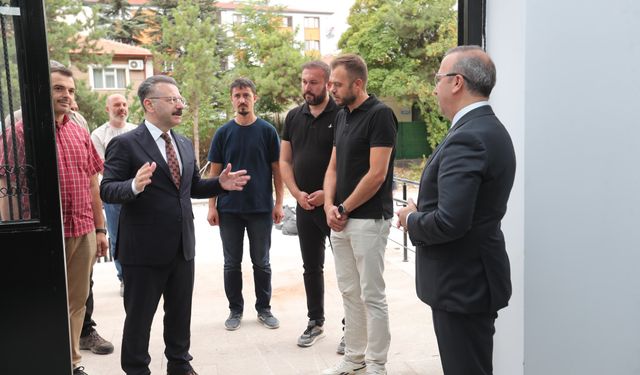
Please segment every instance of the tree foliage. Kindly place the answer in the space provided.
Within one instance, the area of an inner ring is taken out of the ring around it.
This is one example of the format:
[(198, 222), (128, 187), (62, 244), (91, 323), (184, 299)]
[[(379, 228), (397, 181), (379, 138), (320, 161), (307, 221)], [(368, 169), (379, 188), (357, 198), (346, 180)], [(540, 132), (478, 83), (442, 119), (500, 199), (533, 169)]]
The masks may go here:
[(343, 52), (353, 52), (362, 56), (368, 64), (369, 73), (368, 90), (380, 96), (393, 97), (408, 105), (417, 104), (427, 125), (429, 143), (433, 150), (447, 132), (447, 124), (439, 112), (435, 98), (432, 94), (434, 88), (433, 75), (438, 69), (441, 58), (448, 49), (456, 45), (457, 31), (457, 15), (454, 10), (455, 0), (357, 0), (351, 9), (348, 21), (350, 26), (340, 39), (339, 46)]
[[(163, 37), (164, 31), (162, 27), (163, 21), (174, 22), (173, 12), (179, 6), (179, 0), (151, 0), (146, 19), (147, 27), (146, 34), (151, 38), (154, 50), (163, 52), (171, 48), (164, 43)], [(195, 18), (201, 21), (209, 19), (211, 21), (217, 20), (217, 14), (216, 1), (206, 0), (191, 0), (187, 2), (192, 5), (197, 5), (200, 11)]]
[(45, 0), (47, 23), (47, 39), (50, 59), (56, 60), (68, 67), (73, 60), (73, 65), (84, 71), (88, 63), (108, 64), (111, 59), (110, 55), (105, 54), (99, 55), (102, 51), (97, 45), (97, 41), (102, 35), (96, 28), (97, 15), (92, 16), (84, 12), (81, 0)]
[(130, 45), (138, 45), (142, 44), (142, 35), (147, 27), (148, 16), (144, 12), (141, 6), (136, 9), (132, 9), (127, 0), (112, 0), (100, 6), (98, 16), (98, 24), (100, 28), (104, 30), (106, 38)]
[(110, 119), (106, 110), (106, 99), (107, 95), (103, 95), (91, 90), (86, 82), (75, 79), (76, 91), (75, 97), (78, 105), (79, 111), (86, 119), (90, 129), (93, 130)]
[(180, 0), (176, 8), (171, 12), (171, 16), (165, 15), (161, 20), (162, 32), (162, 45), (166, 48), (158, 53), (161, 60), (170, 62), (173, 67), (172, 74), (179, 84), (181, 93), (187, 100), (189, 104), (181, 128), (191, 127), (196, 155), (200, 155), (200, 133), (209, 129), (216, 123), (216, 113), (220, 113), (224, 107), (226, 92), (222, 67), (229, 53), (229, 46), (226, 40), (226, 34), (221, 25), (210, 17), (200, 18), (201, 10), (197, 3), (189, 0)]
[(232, 73), (234, 77), (244, 76), (253, 80), (257, 87), (258, 94), (260, 98), (256, 106), (256, 110), (262, 117), (268, 117), (270, 113), (275, 116), (276, 122), (279, 122), (278, 114), (282, 112), (291, 104), (299, 98), (299, 91), (300, 67), (304, 60), (302, 44), (294, 40), (294, 30), (287, 29), (282, 27), (282, 17), (279, 13), (281, 8), (269, 6), (268, 1), (250, 2), (239, 10), (244, 22), (233, 25), (233, 31), (235, 48), (234, 55), (235, 68)]

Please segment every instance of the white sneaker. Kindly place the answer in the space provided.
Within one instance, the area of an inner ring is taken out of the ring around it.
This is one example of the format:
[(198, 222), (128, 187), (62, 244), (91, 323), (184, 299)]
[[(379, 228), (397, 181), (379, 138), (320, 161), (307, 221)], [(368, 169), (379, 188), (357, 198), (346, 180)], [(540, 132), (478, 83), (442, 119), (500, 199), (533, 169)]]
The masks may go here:
[(362, 374), (365, 372), (366, 366), (365, 362), (357, 363), (347, 361), (343, 359), (337, 364), (333, 367), (325, 370), (320, 374), (325, 375), (343, 375)]
[(387, 375), (387, 373), (386, 369), (384, 365), (382, 365), (370, 363), (366, 368), (366, 374), (369, 375)]

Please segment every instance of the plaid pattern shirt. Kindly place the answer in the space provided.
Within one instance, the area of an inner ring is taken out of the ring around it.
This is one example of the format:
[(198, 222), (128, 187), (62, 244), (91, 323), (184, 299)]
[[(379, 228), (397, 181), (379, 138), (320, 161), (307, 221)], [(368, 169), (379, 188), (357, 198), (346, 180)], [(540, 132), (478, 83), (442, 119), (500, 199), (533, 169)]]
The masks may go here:
[(65, 237), (78, 237), (95, 230), (90, 183), (91, 177), (103, 170), (103, 163), (94, 146), (87, 131), (72, 121), (65, 115), (61, 124), (56, 123), (56, 135), (58, 166), (58, 170)]
[[(26, 173), (26, 156), (24, 142), (24, 127), (22, 121), (18, 121), (13, 128), (9, 127), (6, 128), (4, 134), (0, 134), (0, 178), (7, 189), (11, 187), (11, 195), (19, 195), (21, 212), (12, 212), (11, 217), (12, 220), (27, 220), (31, 219), (30, 201), (29, 198), (31, 192)], [(15, 134), (15, 151), (13, 140)], [(17, 162), (13, 157), (17, 154)], [(18, 183), (20, 186), (20, 191), (18, 191)], [(3, 147), (6, 142), (6, 149)], [(16, 203), (16, 209), (18, 208)]]

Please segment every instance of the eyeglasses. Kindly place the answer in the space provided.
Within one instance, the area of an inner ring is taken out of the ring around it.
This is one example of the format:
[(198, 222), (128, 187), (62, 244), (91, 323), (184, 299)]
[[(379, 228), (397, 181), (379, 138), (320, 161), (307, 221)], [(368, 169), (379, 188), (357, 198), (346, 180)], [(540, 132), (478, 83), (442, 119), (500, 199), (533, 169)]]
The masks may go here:
[(457, 73), (454, 72), (450, 73), (436, 73), (434, 76), (434, 84), (437, 85), (443, 77), (451, 77), (459, 75), (465, 80), (468, 82), (470, 82), (470, 80), (464, 75), (460, 73)]
[(165, 100), (170, 103), (174, 105), (178, 104), (179, 103), (183, 105), (183, 106), (187, 106), (187, 103), (185, 99), (181, 97), (168, 96), (166, 97), (149, 97), (146, 99), (161, 99)]

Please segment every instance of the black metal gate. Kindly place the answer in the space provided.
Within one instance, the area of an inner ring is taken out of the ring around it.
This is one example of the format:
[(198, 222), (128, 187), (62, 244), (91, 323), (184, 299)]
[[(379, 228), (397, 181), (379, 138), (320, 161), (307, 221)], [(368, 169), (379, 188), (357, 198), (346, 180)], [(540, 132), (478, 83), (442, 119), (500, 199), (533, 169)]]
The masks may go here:
[(0, 374), (71, 374), (71, 363), (63, 234), (57, 173), (54, 122), (51, 99), (48, 55), (46, 41), (44, 5), (42, 0), (0, 1), (0, 268)]
[(486, 0), (458, 0), (458, 45), (477, 45), (486, 50)]

